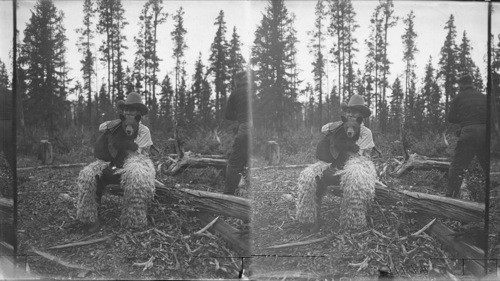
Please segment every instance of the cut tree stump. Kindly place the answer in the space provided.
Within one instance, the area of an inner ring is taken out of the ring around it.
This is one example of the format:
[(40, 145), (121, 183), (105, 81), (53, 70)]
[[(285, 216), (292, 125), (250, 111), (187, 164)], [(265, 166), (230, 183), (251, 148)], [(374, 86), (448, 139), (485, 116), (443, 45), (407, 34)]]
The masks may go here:
[[(464, 222), (476, 222), (484, 220), (484, 204), (451, 198), (440, 196), (416, 192), (412, 192), (403, 190), (399, 190), (385, 186), (381, 183), (377, 183), (375, 187), (375, 199), (382, 205), (394, 206), (398, 204), (401, 204), (410, 210), (414, 210), (424, 215), (431, 217), (437, 217), (447, 219), (451, 219)], [(342, 192), (339, 186), (332, 186), (331, 189), (332, 193), (337, 196), (342, 196)]]
[(41, 160), (42, 164), (46, 165), (51, 164), (52, 164), (54, 159), (53, 154), (53, 148), (51, 143), (47, 140), (41, 140), (38, 147), (38, 160)]
[(434, 169), (442, 171), (448, 171), (450, 166), (450, 161), (444, 161), (444, 158), (431, 158), (423, 156), (416, 154), (411, 154), (407, 160), (396, 167), (395, 168), (393, 173), (389, 173), (393, 176), (398, 177), (407, 171), (412, 169), (429, 170)]
[(266, 143), (265, 152), (265, 159), (268, 163), (268, 164), (272, 166), (277, 165), (280, 163), (280, 149), (279, 144), (275, 141), (269, 141)]
[(456, 255), (453, 259), (459, 259), (461, 263), (465, 264), (465, 269), (476, 276), (483, 276), (485, 272), (484, 269), (484, 251), (477, 247), (455, 238), (455, 232), (450, 229), (439, 221), (435, 221), (425, 232), (433, 236), (450, 252)]

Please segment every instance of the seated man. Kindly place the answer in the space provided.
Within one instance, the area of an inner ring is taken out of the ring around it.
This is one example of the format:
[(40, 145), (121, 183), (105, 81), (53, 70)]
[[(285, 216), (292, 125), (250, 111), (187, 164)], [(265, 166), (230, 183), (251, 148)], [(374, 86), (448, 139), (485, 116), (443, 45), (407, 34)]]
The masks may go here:
[[(356, 120), (358, 117), (367, 118), (371, 115), (371, 111), (365, 104), (363, 97), (359, 95), (353, 95), (350, 99), (348, 104), (342, 104), (342, 110), (348, 119)], [(329, 165), (331, 166), (322, 173), (321, 177), (317, 178), (317, 186), (316, 193), (318, 208), (320, 208), (322, 199), (326, 191), (328, 186), (335, 185), (340, 185), (341, 175), (335, 175), (336, 170), (337, 170), (335, 165)], [(360, 135), (356, 143), (359, 147), (359, 154), (368, 157), (370, 157), (372, 149), (375, 147), (371, 130), (362, 124), (360, 125)], [(326, 135), (331, 131), (336, 130), (339, 125), (340, 127), (342, 122), (332, 122), (323, 126), (321, 130), (322, 134)], [(313, 227), (313, 232), (319, 229), (319, 223)]]
[[(121, 224), (127, 227), (140, 227), (147, 224), (146, 214), (148, 202), (154, 196), (155, 178), (155, 169), (153, 163), (149, 158), (149, 148), (153, 145), (149, 129), (140, 122), (138, 130), (138, 135), (135, 141), (139, 145), (138, 154), (129, 156), (125, 161), (123, 168), (115, 171), (107, 169), (109, 162), (98, 160), (85, 167), (80, 173), (77, 182), (78, 191), (77, 214), (77, 219), (82, 222), (89, 225), (91, 231), (96, 230), (100, 225), (98, 217), (98, 207), (102, 190), (98, 184), (99, 179), (106, 178), (107, 183), (113, 182), (120, 183), (124, 191), (124, 198), (121, 216)], [(126, 101), (118, 103), (120, 110), (123, 110), (123, 114), (128, 115), (135, 116), (139, 114), (143, 116), (148, 113), (148, 109), (143, 103), (139, 94), (132, 92), (127, 97)], [(102, 131), (113, 128), (119, 124), (121, 120), (108, 121), (100, 125), (99, 130)]]

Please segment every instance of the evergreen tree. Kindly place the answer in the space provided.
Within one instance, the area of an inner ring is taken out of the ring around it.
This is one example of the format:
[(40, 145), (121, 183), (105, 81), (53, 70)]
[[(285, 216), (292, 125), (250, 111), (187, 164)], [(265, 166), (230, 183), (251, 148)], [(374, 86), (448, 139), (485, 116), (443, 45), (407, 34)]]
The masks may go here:
[(316, 17), (314, 30), (307, 33), (312, 36), (309, 46), (311, 52), (314, 56), (314, 61), (312, 62), (313, 68), (312, 72), (314, 77), (315, 85), (314, 89), (318, 94), (318, 127), (323, 123), (323, 78), (325, 74), (325, 59), (323, 53), (324, 44), (323, 43), (325, 40), (325, 35), (324, 29), (326, 25), (325, 20), (326, 13), (325, 12), (325, 0), (318, 0), (315, 9), (315, 15)]
[[(407, 100), (408, 93), (410, 89), (410, 85), (415, 82), (415, 66), (416, 68), (415, 59), (415, 55), (418, 51), (415, 40), (417, 36), (414, 26), (414, 22), (415, 16), (412, 10), (403, 21), (405, 25), (405, 31), (401, 38), (402, 38), (404, 47), (403, 54), (403, 60), (406, 64), (405, 71), (405, 85), (403, 101), (403, 111), (400, 113), (402, 114), (401, 121), (404, 119), (405, 113), (412, 110), (409, 106)], [(406, 117), (411, 118), (411, 115)]]
[(213, 42), (211, 45), (211, 54), (209, 58), (210, 64), (209, 72), (214, 73), (215, 94), (215, 103), (216, 119), (220, 120), (223, 115), (222, 113), (226, 106), (228, 82), (228, 63), (229, 47), (225, 38), (226, 30), (226, 24), (224, 20), (224, 13), (221, 9), (214, 24), (217, 28), (216, 34)]
[(394, 11), (393, 6), (393, 0), (388, 0), (380, 3), (382, 14), (382, 27), (381, 32), (382, 32), (380, 44), (378, 48), (381, 50), (381, 78), (379, 83), (381, 96), (381, 103), (379, 107), (382, 114), (379, 118), (379, 122), (382, 133), (387, 131), (388, 114), (387, 113), (386, 90), (388, 86), (387, 76), (390, 74), (389, 66), (391, 63), (387, 55), (387, 49), (389, 44), (388, 39), (388, 30), (396, 25), (398, 18), (393, 15)]
[(471, 52), (472, 48), (470, 45), (470, 41), (467, 37), (466, 31), (464, 31), (461, 43), (457, 50), (458, 54), (458, 56), (457, 73), (458, 77), (468, 74), (472, 76), (475, 65), (471, 58)]
[(383, 43), (382, 30), (382, 20), (381, 13), (382, 5), (378, 5), (375, 9), (370, 20), (370, 34), (368, 38), (365, 42), (368, 49), (367, 60), (365, 66), (365, 72), (367, 84), (366, 88), (368, 97), (367, 103), (375, 105), (374, 107), (374, 118), (377, 119), (379, 111), (378, 109), (380, 97), (379, 86), (381, 78), (381, 73), (382, 51), (381, 44)]
[(432, 57), (430, 57), (428, 63), (425, 68), (425, 72), (424, 85), (421, 92), (421, 96), (424, 102), (424, 106), (427, 117), (427, 123), (429, 129), (437, 131), (443, 126), (441, 126), (443, 118), (442, 113), (441, 98), (439, 88), (436, 81), (435, 77), (434, 69), (432, 65)]
[(172, 120), (174, 93), (168, 74), (167, 74), (163, 80), (161, 85), (160, 98), (160, 116), (162, 121), (163, 119), (166, 123), (167, 128), (172, 124), (171, 120)]
[(94, 2), (91, 0), (84, 0), (83, 10), (84, 16), (83, 23), (83, 27), (76, 30), (80, 35), (78, 44), (79, 50), (83, 54), (83, 59), (80, 61), (82, 65), (81, 72), (82, 70), (82, 76), (84, 80), (83, 88), (87, 93), (87, 111), (88, 127), (92, 126), (92, 81), (92, 77), (95, 73), (94, 68), (94, 64), (95, 58), (91, 50), (94, 45), (92, 41), (95, 37), (93, 27), (93, 19), (95, 12)]
[(234, 78), (237, 73), (244, 70), (245, 59), (243, 57), (241, 53), (241, 47), (242, 43), (240, 41), (238, 33), (237, 35), (236, 27), (233, 27), (233, 31), (232, 36), (230, 43), (229, 50), (229, 58), (227, 64), (228, 68), (228, 72), (230, 76), (230, 80), (231, 90), (233, 90), (234, 82)]
[[(184, 108), (184, 102), (185, 98), (184, 93), (184, 89), (181, 93), (181, 84), (184, 80), (185, 72), (185, 68), (184, 53), (187, 48), (186, 42), (184, 37), (187, 32), (184, 26), (184, 21), (183, 19), (184, 11), (181, 6), (173, 17), (174, 23), (175, 21), (174, 29), (171, 33), (172, 38), (174, 47), (172, 56), (175, 60), (175, 102), (177, 106), (177, 110), (180, 110)], [(179, 114), (174, 114), (175, 118), (182, 116), (183, 112)]]
[(24, 32), (24, 37), (20, 56), (18, 62), (23, 70), (24, 82), (26, 86), (26, 94), (25, 105), (27, 122), (33, 126), (44, 125), (48, 132), (49, 138), (53, 138), (56, 132), (58, 119), (64, 115), (69, 105), (66, 99), (65, 83), (67, 73), (65, 67), (65, 42), (67, 41), (62, 23), (64, 16), (62, 12), (57, 10), (52, 1), (48, 0), (39, 0), (36, 4)]
[(390, 127), (393, 132), (400, 133), (400, 124), (403, 122), (402, 117), (404, 92), (403, 92), (401, 83), (399, 79), (400, 78), (396, 78), (392, 86), (392, 92), (390, 106)]
[(114, 15), (113, 24), (113, 33), (115, 34), (112, 38), (112, 53), (113, 62), (112, 60), (113, 84), (111, 98), (113, 105), (116, 100), (124, 100), (125, 76), (125, 71), (123, 63), (126, 63), (126, 59), (124, 57), (124, 50), (129, 49), (125, 44), (127, 41), (126, 37), (123, 32), (123, 31), (128, 24), (124, 17), (124, 11), (121, 0), (115, 0), (115, 4), (113, 7)]
[(11, 82), (10, 84), (9, 78), (5, 64), (5, 63), (0, 60), (0, 87), (9, 89)]
[(345, 30), (346, 28), (344, 47), (345, 45), (344, 58), (344, 70), (343, 70), (345, 82), (344, 83), (344, 88), (346, 92), (346, 97), (348, 101), (353, 92), (355, 85), (356, 78), (354, 68), (358, 63), (354, 60), (354, 56), (358, 49), (354, 46), (357, 44), (357, 40), (354, 36), (356, 29), (360, 26), (356, 23), (355, 18), (356, 14), (352, 6), (351, 0), (347, 0), (345, 7)]
[(107, 93), (106, 88), (106, 84), (102, 83), (99, 93), (98, 113), (102, 118), (102, 120), (110, 120), (115, 118), (113, 110), (113, 107), (110, 100), (109, 93)]
[(297, 81), (293, 79), (297, 74), (294, 68), (294, 50), (293, 29), (289, 27), (292, 25), (293, 19), (284, 4), (283, 0), (278, 1), (269, 1), (262, 19), (256, 30), (255, 35), (254, 45), (252, 49), (252, 63), (256, 68), (256, 77), (258, 96), (258, 112), (253, 116), (259, 116), (256, 119), (257, 126), (262, 126), (266, 130), (270, 130), (281, 135), (286, 130), (287, 126), (300, 108), (300, 104), (296, 99), (297, 94), (296, 89)]
[(204, 79), (203, 75), (204, 71), (204, 66), (202, 62), (202, 55), (200, 51), (198, 59), (195, 64), (195, 72), (193, 76), (193, 82), (191, 88), (191, 92), (195, 100), (196, 114), (199, 117), (198, 120), (200, 123), (204, 123), (205, 120), (202, 119), (203, 114), (201, 114), (202, 108), (206, 105), (201, 103), (204, 103), (202, 95)]
[(445, 28), (448, 32), (443, 46), (441, 49), (439, 64), (440, 66), (439, 73), (439, 77), (443, 80), (445, 99), (445, 116), (447, 116), (448, 109), (449, 103), (456, 93), (457, 89), (457, 84), (456, 86), (457, 78), (457, 49), (455, 41), (456, 37), (456, 28), (454, 24), (454, 16), (451, 14), (449, 19), (446, 23)]
[(457, 69), (458, 77), (468, 74), (473, 77), (474, 85), (479, 91), (483, 91), (483, 82), (480, 71), (472, 59), (471, 54), (472, 48), (470, 44), (470, 40), (467, 37), (466, 31), (464, 31), (461, 43), (458, 49), (458, 60)]

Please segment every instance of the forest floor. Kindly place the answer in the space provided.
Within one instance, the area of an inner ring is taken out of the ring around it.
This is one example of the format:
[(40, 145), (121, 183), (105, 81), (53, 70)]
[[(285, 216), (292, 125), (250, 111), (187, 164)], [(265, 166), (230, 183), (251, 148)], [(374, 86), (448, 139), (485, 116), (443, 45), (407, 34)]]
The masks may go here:
[[(195, 217), (189, 215), (190, 208), (185, 201), (170, 205), (163, 205), (155, 201), (149, 209), (152, 220), (146, 228), (132, 232), (121, 227), (119, 221), (121, 206), (121, 197), (107, 194), (103, 197), (100, 212), (103, 221), (101, 229), (96, 233), (88, 234), (75, 222), (77, 193), (76, 180), (81, 167), (73, 168), (31, 170), (18, 172), (18, 232), (19, 252), (28, 264), (31, 274), (44, 278), (127, 279), (192, 279), (201, 277), (208, 278), (236, 278), (241, 268), (241, 260), (227, 257), (237, 256), (221, 238), (208, 232), (198, 236), (188, 235), (201, 229), (205, 226)], [(174, 178), (166, 176), (157, 176), (158, 180), (169, 186), (177, 185), (194, 189), (216, 192), (222, 192), (224, 179), (222, 172), (212, 168), (205, 169), (189, 169)], [(47, 249), (53, 246), (77, 242), (87, 241), (108, 237), (103, 241), (93, 244), (63, 249)], [(37, 159), (27, 157), (18, 157), (18, 167), (33, 166)], [(89, 163), (94, 159), (80, 157), (77, 162), (74, 157), (66, 157), (55, 164), (82, 162)], [(247, 227), (236, 219), (225, 219), (236, 227), (243, 230)], [(245, 195), (244, 189), (240, 194)]]
[[(294, 197), (298, 176), (302, 169), (282, 169), (261, 170), (253, 172), (251, 176), (253, 200), (253, 227), (252, 244), (254, 256), (252, 262), (252, 272), (254, 276), (299, 278), (339, 278), (343, 276), (359, 278), (368, 280), (377, 279), (380, 267), (387, 266), (397, 278), (416, 278), (426, 280), (437, 278), (450, 278), (450, 274), (465, 279), (468, 273), (463, 270), (461, 260), (453, 259), (453, 255), (445, 251), (438, 241), (424, 233), (417, 236), (411, 236), (434, 218), (424, 218), (424, 225), (421, 216), (417, 219), (417, 214), (400, 205), (392, 206), (375, 204), (369, 216), (368, 227), (352, 234), (339, 230), (339, 218), (340, 198), (328, 192), (322, 202), (322, 216), (324, 222), (319, 232), (310, 233), (294, 220), (296, 210)], [(389, 178), (384, 181), (389, 187), (444, 196), (447, 183), (447, 173), (432, 171), (411, 171), (397, 179)], [(311, 152), (304, 151), (301, 155), (285, 156), (280, 165), (315, 163)], [(271, 246), (316, 239), (326, 237), (326, 240), (317, 243), (280, 249), (266, 249)], [(467, 173), (466, 178), (472, 184), (481, 172), (478, 164), (474, 161), (471, 171)], [(466, 224), (446, 220), (442, 222), (455, 231), (467, 228)], [(477, 188), (462, 190), (462, 200), (473, 200), (479, 194), (473, 194)], [(384, 161), (391, 157), (391, 151), (384, 149), (382, 144), (382, 154), (387, 157), (376, 161)], [(265, 165), (257, 162), (256, 166)]]

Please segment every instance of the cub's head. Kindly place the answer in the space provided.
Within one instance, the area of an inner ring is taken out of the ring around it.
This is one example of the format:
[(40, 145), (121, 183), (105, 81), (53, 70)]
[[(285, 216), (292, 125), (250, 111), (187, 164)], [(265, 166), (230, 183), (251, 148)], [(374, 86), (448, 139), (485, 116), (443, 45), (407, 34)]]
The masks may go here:
[(342, 124), (344, 131), (345, 131), (348, 138), (357, 140), (359, 137), (360, 131), (360, 127), (362, 123), (363, 119), (363, 117), (359, 117), (354, 120), (355, 119), (349, 119), (343, 116), (342, 115), (342, 120), (343, 124)]
[(125, 133), (128, 137), (133, 137), (133, 138), (137, 137), (139, 125), (139, 121), (141, 120), (141, 115), (132, 116), (120, 114), (120, 119), (122, 120), (122, 124), (121, 125)]

